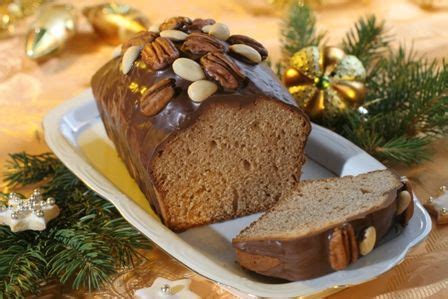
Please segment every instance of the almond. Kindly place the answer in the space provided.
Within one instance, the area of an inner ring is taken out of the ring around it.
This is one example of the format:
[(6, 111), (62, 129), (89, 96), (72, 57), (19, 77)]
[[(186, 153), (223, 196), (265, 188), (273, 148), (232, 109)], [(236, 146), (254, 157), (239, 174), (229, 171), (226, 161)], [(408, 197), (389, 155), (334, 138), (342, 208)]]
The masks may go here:
[(178, 58), (173, 62), (172, 67), (175, 74), (184, 79), (190, 81), (197, 81), (205, 78), (205, 76), (204, 72), (201, 67), (196, 61), (186, 58)]
[(195, 102), (201, 102), (205, 100), (215, 93), (217, 91), (218, 87), (215, 83), (207, 80), (200, 80), (193, 82), (188, 88), (188, 94), (191, 100)]

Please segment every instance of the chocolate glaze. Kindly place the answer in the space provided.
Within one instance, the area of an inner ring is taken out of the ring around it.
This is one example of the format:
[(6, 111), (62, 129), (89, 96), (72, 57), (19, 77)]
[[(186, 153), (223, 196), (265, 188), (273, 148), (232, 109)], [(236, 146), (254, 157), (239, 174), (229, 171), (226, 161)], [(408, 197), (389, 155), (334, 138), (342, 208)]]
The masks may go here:
[[(257, 256), (275, 258), (279, 261), (272, 268), (268, 269), (265, 267), (256, 268), (256, 266), (249, 270), (268, 276), (281, 278), (292, 281), (310, 279), (330, 273), (334, 271), (330, 265), (329, 258), (329, 248), (328, 244), (334, 228), (344, 223), (340, 223), (319, 233), (295, 239), (262, 240), (241, 242), (234, 242), (233, 245), (237, 250)], [(402, 190), (406, 188), (412, 193), (409, 183), (404, 183), (398, 190), (392, 190), (387, 194), (388, 200), (380, 207), (375, 210), (359, 215), (354, 219), (347, 219), (346, 223), (350, 223), (353, 227), (358, 240), (362, 239), (362, 233), (367, 227), (374, 226), (377, 232), (376, 245), (400, 222), (400, 216), (396, 216), (398, 201), (398, 193)]]
[[(94, 96), (109, 138), (113, 141), (120, 156), (125, 163), (130, 173), (146, 196), (157, 213), (164, 218), (165, 211), (158, 201), (151, 176), (150, 165), (153, 156), (161, 146), (170, 136), (194, 123), (205, 107), (220, 102), (230, 102), (245, 105), (263, 98), (275, 101), (302, 114), (292, 97), (279, 81), (275, 74), (265, 64), (249, 65), (231, 58), (240, 68), (247, 77), (244, 85), (236, 91), (231, 93), (220, 90), (202, 103), (195, 103), (188, 98), (187, 89), (190, 83), (176, 75), (173, 71), (171, 66), (158, 71), (152, 71), (140, 60), (136, 61), (130, 72), (124, 76), (120, 70), (121, 56), (108, 62), (93, 76), (91, 84)], [(176, 95), (159, 113), (153, 116), (146, 116), (139, 110), (139, 102), (143, 92), (154, 83), (165, 78), (174, 78), (176, 82)]]

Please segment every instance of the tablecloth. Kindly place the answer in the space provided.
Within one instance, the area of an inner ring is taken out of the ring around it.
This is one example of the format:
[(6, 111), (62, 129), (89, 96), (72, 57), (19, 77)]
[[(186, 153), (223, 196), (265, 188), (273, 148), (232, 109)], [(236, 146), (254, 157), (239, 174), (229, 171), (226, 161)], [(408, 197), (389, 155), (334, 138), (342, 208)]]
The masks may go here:
[[(111, 57), (113, 47), (105, 43), (94, 34), (85, 19), (79, 16), (79, 33), (67, 45), (66, 49), (57, 56), (39, 63), (27, 59), (24, 54), (24, 36), (27, 26), (26, 21), (11, 38), (0, 40), (0, 168), (4, 163), (9, 152), (26, 151), (37, 154), (48, 150), (42, 137), (41, 119), (46, 112), (65, 100), (75, 96), (88, 87), (92, 74)], [(318, 28), (328, 32), (329, 43), (337, 45), (344, 34), (360, 16), (374, 13), (380, 18), (385, 19), (390, 33), (395, 35), (397, 43), (403, 43), (432, 58), (441, 59), (448, 58), (448, 10), (424, 10), (411, 1), (400, 0), (374, 1), (346, 1), (336, 5), (326, 5), (317, 10)], [(401, 264), (373, 281), (349, 288), (331, 296), (331, 298), (448, 298), (448, 226), (434, 224), (434, 228), (427, 240), (411, 252)], [(140, 0), (124, 1), (143, 11), (153, 23), (158, 23), (167, 17), (175, 15), (184, 15), (192, 17), (211, 17), (229, 25), (231, 32), (249, 35), (262, 42), (268, 49), (274, 61), (280, 57), (279, 28), (282, 15), (265, 0), (234, 0), (220, 1), (200, 0), (178, 1), (174, 0), (154, 1)], [(124, 271), (102, 290), (86, 296), (96, 298), (130, 297), (137, 288), (149, 286), (156, 277), (161, 276), (172, 279), (187, 277), (192, 279), (192, 289), (205, 298), (234, 298), (231, 294), (216, 284), (192, 272), (156, 248), (144, 253), (148, 259), (132, 270)], [(417, 166), (389, 165), (403, 175), (407, 175), (416, 185), (415, 190), (420, 199), (425, 200), (430, 194), (435, 194), (441, 185), (448, 185), (448, 137), (434, 144), (435, 155), (432, 160)], [(55, 293), (68, 298), (82, 296), (82, 291), (75, 292), (49, 285), (44, 293)], [(70, 1), (78, 8), (104, 1)]]

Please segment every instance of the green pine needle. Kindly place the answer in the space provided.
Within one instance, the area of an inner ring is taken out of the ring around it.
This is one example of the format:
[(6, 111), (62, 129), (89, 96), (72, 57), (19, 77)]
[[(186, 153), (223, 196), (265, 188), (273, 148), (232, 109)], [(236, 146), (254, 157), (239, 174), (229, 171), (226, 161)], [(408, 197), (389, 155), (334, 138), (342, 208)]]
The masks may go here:
[(399, 138), (392, 139), (373, 149), (373, 153), (379, 157), (387, 160), (391, 160), (411, 164), (420, 162), (424, 160), (429, 160), (430, 156), (430, 150), (426, 147), (430, 144), (431, 140), (427, 138), (411, 137), (410, 138), (404, 137), (397, 137)]
[(326, 33), (324, 32), (317, 32), (316, 25), (316, 18), (313, 11), (309, 6), (299, 3), (299, 1), (294, 1), (288, 11), (288, 15), (282, 26), (281, 34), (282, 38), (281, 41), (283, 50), (285, 57), (289, 57), (301, 49), (308, 46), (319, 46), (325, 37)]
[(372, 61), (380, 57), (387, 49), (392, 36), (386, 35), (385, 25), (385, 21), (379, 22), (373, 14), (372, 16), (361, 18), (355, 24), (353, 29), (348, 32), (342, 42), (342, 47), (346, 53), (358, 57), (365, 66), (369, 66)]
[(44, 270), (46, 267), (46, 261), (41, 251), (33, 246), (33, 239), (28, 238), (35, 234), (31, 233), (17, 234), (11, 232), (8, 227), (0, 226), (0, 299), (3, 295), (7, 298), (22, 298), (27, 293), (36, 293), (39, 289), (39, 284), (43, 281), (44, 275)]
[(10, 159), (6, 164), (5, 177), (8, 182), (10, 187), (15, 186), (21, 186), (33, 184), (41, 181), (53, 173), (58, 161), (51, 153), (46, 153), (39, 155), (30, 156), (23, 152), (9, 154)]
[(86, 288), (90, 290), (99, 288), (103, 283), (107, 282), (110, 276), (115, 273), (113, 257), (110, 253), (110, 246), (95, 233), (87, 229), (68, 228), (58, 230), (54, 236), (46, 251), (46, 256), (51, 257), (49, 260), (49, 274), (59, 278), (60, 282), (64, 284), (73, 280), (73, 288), (77, 289), (81, 287)]
[(440, 66), (435, 60), (430, 61), (424, 57), (415, 55), (412, 50), (407, 51), (404, 47), (400, 47), (397, 52), (392, 52), (388, 55), (380, 59), (376, 66), (376, 70), (371, 79), (367, 84), (369, 90), (367, 100), (370, 113), (374, 115), (390, 115), (385, 119), (392, 120), (393, 116), (400, 119), (393, 120), (395, 127), (384, 126), (384, 135), (389, 139), (394, 139), (403, 136), (413, 137), (422, 136), (440, 137), (448, 132), (448, 66), (444, 60)]
[[(23, 186), (39, 183), (47, 196), (53, 196), (61, 210), (61, 215), (47, 224), (47, 229), (41, 232), (27, 231), (13, 234), (8, 227), (0, 226), (0, 298), (21, 298), (27, 295), (39, 293), (39, 284), (49, 280), (55, 280), (61, 283), (70, 283), (74, 289), (83, 288), (90, 290), (97, 289), (110, 280), (111, 276), (117, 273), (117, 269), (134, 265), (142, 257), (138, 250), (150, 248), (152, 243), (127, 223), (113, 205), (88, 188), (59, 161), (52, 154), (32, 155), (25, 153), (10, 154), (4, 180), (11, 186)], [(0, 194), (4, 199), (8, 194)]]

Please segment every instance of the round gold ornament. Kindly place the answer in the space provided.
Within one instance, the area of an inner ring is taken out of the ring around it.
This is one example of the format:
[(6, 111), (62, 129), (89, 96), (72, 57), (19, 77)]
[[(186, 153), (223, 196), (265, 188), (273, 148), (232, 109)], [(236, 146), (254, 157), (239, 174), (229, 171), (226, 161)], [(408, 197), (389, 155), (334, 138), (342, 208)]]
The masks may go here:
[(298, 103), (313, 120), (321, 118), (324, 113), (337, 113), (349, 108), (355, 108), (361, 105), (365, 99), (366, 89), (364, 83), (366, 75), (365, 69), (359, 59), (351, 55), (346, 55), (344, 51), (336, 47), (326, 47), (322, 49), (312, 46), (303, 49), (295, 53), (290, 60), (290, 65), (287, 69), (284, 75), (284, 82), (290, 93), (294, 96)]
[(83, 13), (94, 29), (96, 33), (108, 43), (115, 45), (120, 43), (128, 39), (135, 34), (141, 31), (147, 30), (150, 21), (138, 10), (128, 5), (111, 2), (112, 3), (107, 3), (83, 8)]

